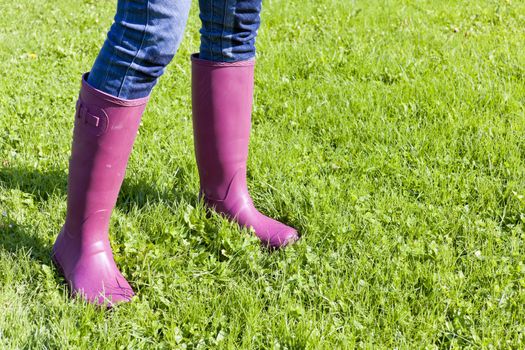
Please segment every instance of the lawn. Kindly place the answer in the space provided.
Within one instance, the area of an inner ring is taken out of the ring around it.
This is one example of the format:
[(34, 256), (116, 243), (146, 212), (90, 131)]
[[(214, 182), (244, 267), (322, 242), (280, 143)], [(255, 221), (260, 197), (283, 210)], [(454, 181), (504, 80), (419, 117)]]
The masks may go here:
[(0, 8), (0, 349), (168, 349), (314, 349), (525, 348), (525, 5), (524, 1), (346, 0), (265, 0), (257, 48), (256, 89), (248, 180), (255, 203), (263, 212), (298, 228), (303, 238), (297, 245), (276, 253), (263, 250), (252, 235), (216, 215), (208, 216), (197, 196), (198, 180), (192, 141), (189, 56), (199, 45), (197, 0), (193, 8), (181, 49), (154, 91), (142, 123), (111, 224), (111, 238), (117, 263), (138, 294), (134, 301), (107, 312), (69, 297), (67, 287), (50, 260), (51, 247), (65, 217), (68, 157), (71, 145), (74, 107), (82, 73), (90, 69), (114, 15), (115, 1), (21, 0), (13, 3), (3, 0)]

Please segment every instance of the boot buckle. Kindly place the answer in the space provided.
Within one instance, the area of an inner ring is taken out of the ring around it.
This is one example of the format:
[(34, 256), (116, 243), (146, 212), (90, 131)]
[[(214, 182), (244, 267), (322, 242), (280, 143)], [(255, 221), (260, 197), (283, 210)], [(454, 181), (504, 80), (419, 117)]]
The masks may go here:
[[(96, 108), (98, 111), (90, 111), (87, 107), (83, 105), (81, 101), (77, 101), (77, 119), (84, 124), (88, 125), (97, 129), (97, 135), (101, 135), (106, 131), (108, 123), (108, 118), (106, 114), (103, 109)], [(96, 115), (90, 112), (96, 112)], [(92, 109), (96, 107), (92, 107)]]

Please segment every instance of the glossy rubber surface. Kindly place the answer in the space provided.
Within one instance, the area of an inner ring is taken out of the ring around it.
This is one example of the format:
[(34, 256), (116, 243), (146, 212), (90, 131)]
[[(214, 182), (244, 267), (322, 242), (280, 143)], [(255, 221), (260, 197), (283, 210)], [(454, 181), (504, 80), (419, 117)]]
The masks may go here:
[(263, 244), (272, 248), (279, 248), (294, 242), (300, 237), (295, 229), (262, 214), (256, 209), (248, 192), (246, 180), (246, 171), (251, 123), (251, 115), (254, 81), (254, 60), (240, 61), (231, 63), (207, 61), (198, 58), (198, 55), (192, 55), (192, 101), (195, 150), (200, 179), (201, 195), (207, 205), (245, 227), (252, 227)]
[(132, 289), (115, 264), (108, 236), (109, 221), (124, 177), (128, 160), (148, 98), (133, 100), (122, 100), (95, 89), (86, 82), (87, 73), (83, 78), (76, 111), (72, 149), (69, 165), (67, 211), (66, 220), (54, 245), (52, 258), (70, 285), (73, 295), (80, 295), (92, 303), (103, 304), (110, 306), (118, 302), (130, 300), (133, 295)]

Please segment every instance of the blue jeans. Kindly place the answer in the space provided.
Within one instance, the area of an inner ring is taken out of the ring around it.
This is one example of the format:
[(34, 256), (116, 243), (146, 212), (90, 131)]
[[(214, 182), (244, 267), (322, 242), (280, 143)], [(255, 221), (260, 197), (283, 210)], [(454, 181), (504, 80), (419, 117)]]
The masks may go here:
[[(116, 15), (105, 42), (88, 76), (88, 82), (91, 86), (122, 99), (134, 99), (148, 96), (158, 79), (174, 56), (182, 39), (189, 11), (191, 0), (118, 0)], [(255, 56), (255, 39), (260, 23), (261, 0), (199, 0), (201, 25), (201, 38), (199, 58), (207, 60), (225, 62), (232, 62), (251, 59)]]

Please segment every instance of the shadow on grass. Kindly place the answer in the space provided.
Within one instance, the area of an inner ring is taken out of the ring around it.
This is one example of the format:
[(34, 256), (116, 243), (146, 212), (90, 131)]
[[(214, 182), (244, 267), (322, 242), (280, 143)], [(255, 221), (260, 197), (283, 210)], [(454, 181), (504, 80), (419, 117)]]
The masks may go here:
[[(43, 171), (37, 169), (8, 167), (0, 169), (0, 186), (5, 188), (16, 189), (31, 195), (36, 202), (44, 202), (54, 195), (67, 196), (67, 173), (65, 169), (54, 169)], [(127, 214), (133, 208), (141, 209), (149, 204), (160, 203), (175, 203), (183, 200), (196, 206), (199, 200), (197, 195), (192, 192), (187, 187), (175, 190), (173, 189), (160, 191), (145, 180), (138, 178), (131, 178), (128, 173), (120, 191), (116, 207)], [(31, 232), (32, 228), (22, 223), (17, 223), (12, 220), (0, 220), (0, 247), (13, 253), (23, 249), (30, 252), (32, 257), (46, 264), (50, 262), (51, 246), (47, 244), (35, 233)], [(176, 183), (182, 183), (184, 175), (180, 170), (177, 174)], [(57, 227), (57, 234), (60, 229)]]
[[(31, 194), (39, 202), (47, 201), (49, 197), (57, 193), (61, 195), (65, 196), (67, 191), (67, 174), (66, 170), (53, 169), (44, 172), (36, 169), (10, 168), (2, 168), (0, 171), (0, 184), (6, 188), (18, 189), (23, 192)], [(192, 192), (186, 189), (176, 189), (165, 191), (160, 191), (146, 180), (142, 179), (132, 178), (128, 174), (125, 179), (121, 188), (117, 202), (116, 207), (127, 213), (132, 206), (142, 208), (149, 203), (168, 202), (178, 202), (184, 199), (188, 202), (194, 204), (198, 203), (198, 196)], [(176, 182), (181, 183), (184, 176), (181, 171), (178, 171)]]
[[(33, 227), (15, 221), (10, 218), (1, 217), (0, 222), (0, 249), (10, 253), (17, 259), (23, 259), (22, 257), (27, 256), (30, 260), (38, 265), (43, 265), (52, 266), (52, 261), (51, 256), (52, 248), (50, 244), (41, 238), (39, 236)], [(59, 272), (52, 275), (56, 285), (62, 285), (64, 281), (62, 276)], [(34, 276), (38, 271), (31, 271), (29, 276)]]
[(39, 237), (35, 233), (31, 233), (31, 228), (19, 223), (14, 222), (11, 220), (7, 220), (7, 222), (0, 222), (0, 249), (13, 253), (27, 252), (31, 258), (43, 264), (51, 264), (51, 247)]
[[(0, 169), (0, 186), (6, 188), (17, 189), (30, 195), (34, 201), (45, 202), (55, 195), (66, 197), (67, 189), (67, 173), (65, 169), (54, 169), (43, 171), (36, 169), (11, 167)], [(125, 213), (129, 213), (134, 209), (140, 209), (155, 203), (172, 203), (185, 202), (197, 207), (202, 205), (196, 193), (187, 185), (160, 191), (145, 179), (134, 178), (128, 174), (125, 179), (120, 192), (116, 206), (120, 210)], [(0, 219), (0, 247), (7, 251), (16, 253), (21, 250), (30, 252), (31, 257), (42, 263), (49, 264), (52, 247), (52, 243), (46, 241), (39, 237), (38, 233), (34, 232), (34, 228), (23, 223), (17, 223), (12, 220), (8, 220), (10, 227)], [(216, 255), (219, 260), (223, 260), (222, 251), (232, 251), (234, 243), (230, 241), (231, 237), (222, 237), (216, 224), (209, 220), (205, 220), (205, 229), (199, 234), (194, 233), (195, 236), (202, 236), (194, 242), (194, 250), (203, 249), (209, 253)], [(180, 184), (188, 180), (186, 174), (180, 169), (175, 174), (174, 183)], [(286, 216), (278, 218), (285, 223), (293, 225), (292, 219)], [(274, 253), (274, 249), (263, 249), (269, 253)], [(206, 215), (209, 219), (211, 212), (207, 211)], [(246, 231), (240, 234), (251, 234)], [(56, 232), (60, 229), (57, 225)]]

